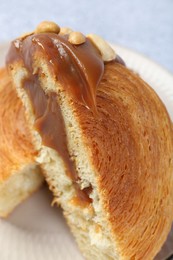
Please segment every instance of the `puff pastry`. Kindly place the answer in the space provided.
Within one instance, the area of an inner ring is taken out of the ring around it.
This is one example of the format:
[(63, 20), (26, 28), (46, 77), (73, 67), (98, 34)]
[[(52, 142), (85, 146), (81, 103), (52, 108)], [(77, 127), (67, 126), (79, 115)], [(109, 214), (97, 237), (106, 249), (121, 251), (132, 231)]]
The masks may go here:
[(18, 93), (26, 109), (28, 121), (32, 129), (35, 148), (38, 152), (37, 160), (41, 165), (46, 179), (55, 197), (54, 201), (60, 204), (69, 225), (84, 256), (88, 259), (153, 259), (163, 244), (170, 229), (173, 217), (173, 133), (170, 119), (165, 107), (153, 89), (137, 75), (127, 68), (119, 57), (114, 60), (103, 64), (98, 48), (87, 38), (85, 43), (78, 45), (73, 45), (68, 42), (68, 35), (44, 33), (33, 34), (23, 39), (16, 39), (12, 44), (7, 57), (7, 65)]

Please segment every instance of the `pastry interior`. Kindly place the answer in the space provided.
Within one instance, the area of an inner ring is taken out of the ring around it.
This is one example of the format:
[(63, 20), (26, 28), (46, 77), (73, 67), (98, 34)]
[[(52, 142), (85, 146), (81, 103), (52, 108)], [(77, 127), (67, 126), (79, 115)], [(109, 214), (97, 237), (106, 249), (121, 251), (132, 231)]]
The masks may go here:
[(0, 217), (7, 217), (9, 213), (11, 213), (15, 207), (28, 197), (35, 191), (39, 189), (43, 182), (43, 175), (41, 174), (41, 170), (38, 164), (35, 159), (37, 152), (32, 143), (32, 136), (26, 121), (24, 108), (21, 101), (17, 96), (16, 92), (12, 85), (10, 78), (6, 69), (3, 67), (0, 71)]

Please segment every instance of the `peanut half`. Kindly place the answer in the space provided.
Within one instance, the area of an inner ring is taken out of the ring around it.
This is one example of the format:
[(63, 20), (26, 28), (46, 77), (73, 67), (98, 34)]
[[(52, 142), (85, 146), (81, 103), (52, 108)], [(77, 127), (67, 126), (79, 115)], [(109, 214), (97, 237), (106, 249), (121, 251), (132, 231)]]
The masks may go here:
[(70, 28), (66, 27), (61, 27), (60, 30), (60, 34), (62, 35), (69, 34), (74, 31)]
[(50, 21), (44, 21), (40, 23), (36, 28), (35, 33), (47, 33), (45, 32), (53, 33), (57, 33), (57, 35), (60, 31), (60, 27), (55, 23)]
[(116, 54), (114, 50), (111, 47), (104, 39), (97, 35), (93, 34), (89, 34), (88, 36), (87, 34), (87, 38), (91, 40), (91, 41), (97, 48), (100, 52), (103, 60), (104, 62), (108, 62), (114, 60), (116, 58)]
[(32, 32), (28, 32), (24, 33), (20, 36), (20, 39), (24, 39), (29, 36), (35, 33), (34, 32), (33, 30)]
[(72, 44), (77, 45), (79, 45), (85, 42), (86, 40), (85, 36), (81, 33), (79, 32), (71, 32), (69, 35), (68, 41)]

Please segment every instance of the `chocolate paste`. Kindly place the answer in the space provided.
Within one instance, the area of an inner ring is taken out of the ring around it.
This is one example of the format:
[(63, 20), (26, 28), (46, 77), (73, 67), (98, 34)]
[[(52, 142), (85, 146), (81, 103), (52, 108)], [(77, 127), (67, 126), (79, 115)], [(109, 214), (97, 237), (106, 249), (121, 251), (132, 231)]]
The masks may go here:
[[(64, 89), (70, 93), (72, 98), (83, 104), (94, 113), (96, 112), (96, 89), (102, 77), (104, 70), (104, 65), (99, 52), (87, 38), (85, 43), (77, 46), (69, 43), (67, 35), (63, 36), (50, 33), (44, 33), (42, 34), (36, 34), (29, 36), (25, 39), (18, 39), (12, 43), (7, 59), (7, 64), (18, 60), (23, 62), (28, 72), (27, 76), (23, 81), (23, 87), (29, 96), (35, 117), (35, 127), (42, 138), (43, 144), (56, 150), (63, 160), (65, 165), (67, 174), (72, 180), (76, 190), (79, 199), (83, 202), (92, 202), (87, 193), (91, 192), (91, 188), (83, 190), (81, 190), (77, 182), (79, 181), (78, 175), (75, 169), (75, 164), (71, 159), (68, 152), (66, 135), (64, 122), (58, 100), (57, 94), (53, 92), (46, 94), (44, 92), (39, 81), (39, 77), (42, 72), (40, 67), (39, 71), (34, 71), (34, 59), (40, 55), (44, 60), (52, 73), (52, 76), (55, 77), (58, 82), (63, 85)], [(124, 64), (121, 58), (117, 57), (115, 61)]]
[(23, 81), (23, 86), (27, 93), (30, 99), (34, 112), (36, 120), (35, 121), (35, 127), (38, 132), (42, 138), (42, 141), (44, 145), (52, 148), (57, 151), (60, 156), (63, 160), (66, 168), (66, 173), (72, 180), (77, 193), (77, 195), (81, 202), (92, 202), (88, 195), (88, 190), (81, 190), (77, 182), (79, 179), (75, 167), (74, 162), (70, 159), (67, 147), (67, 143), (65, 129), (64, 121), (62, 115), (60, 107), (57, 101), (57, 94), (53, 92), (46, 95), (40, 85), (39, 79), (37, 74), (35, 75), (31, 75)]

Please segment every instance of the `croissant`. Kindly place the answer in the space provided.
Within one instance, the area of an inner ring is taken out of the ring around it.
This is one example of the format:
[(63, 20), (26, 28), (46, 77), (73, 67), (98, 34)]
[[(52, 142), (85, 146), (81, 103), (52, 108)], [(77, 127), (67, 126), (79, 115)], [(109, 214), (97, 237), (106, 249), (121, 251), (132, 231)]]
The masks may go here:
[(26, 109), (26, 115), (34, 137), (34, 145), (38, 153), (37, 160), (41, 165), (48, 184), (54, 195), (54, 202), (60, 204), (68, 224), (83, 254), (86, 259), (145, 259), (149, 260), (154, 258), (166, 239), (173, 219), (173, 132), (170, 119), (165, 107), (153, 89), (137, 75), (127, 68), (121, 58), (113, 52), (104, 40), (94, 35), (86, 37), (78, 33), (71, 35), (51, 30), (49, 25), (45, 30), (38, 30), (34, 33), (13, 41), (7, 56), (7, 65), (18, 94)]
[(0, 217), (6, 217), (19, 203), (25, 199), (32, 193), (39, 188), (43, 181), (43, 177), (40, 169), (38, 165), (35, 160), (36, 151), (32, 143), (32, 137), (25, 118), (24, 109), (20, 100), (17, 96), (15, 91), (12, 87), (11, 81), (6, 69), (0, 69)]

